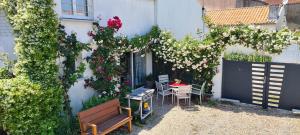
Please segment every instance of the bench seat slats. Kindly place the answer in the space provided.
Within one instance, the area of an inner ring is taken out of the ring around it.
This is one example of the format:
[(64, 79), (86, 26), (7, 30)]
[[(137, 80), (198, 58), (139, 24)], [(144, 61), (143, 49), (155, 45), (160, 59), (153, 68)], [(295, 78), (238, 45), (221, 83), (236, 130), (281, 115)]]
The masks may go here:
[[(127, 121), (131, 119), (126, 115), (122, 114), (121, 114), (117, 116), (116, 116), (113, 118), (109, 120), (108, 120), (103, 123), (97, 125), (98, 131), (99, 134), (104, 133), (104, 134), (108, 132), (110, 132), (110, 128), (114, 126), (114, 125), (118, 126), (119, 125), (123, 125), (123, 123), (129, 122)], [(91, 130), (87, 131), (90, 133), (91, 133)]]

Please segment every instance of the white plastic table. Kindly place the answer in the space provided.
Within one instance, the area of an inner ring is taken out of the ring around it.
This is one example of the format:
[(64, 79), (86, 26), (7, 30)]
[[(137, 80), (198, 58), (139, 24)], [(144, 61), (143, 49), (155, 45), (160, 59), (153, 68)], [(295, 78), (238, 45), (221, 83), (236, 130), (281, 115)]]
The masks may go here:
[[(130, 101), (133, 100), (138, 101), (139, 103), (139, 110), (138, 110), (140, 114), (140, 119), (143, 120), (153, 112), (152, 100), (154, 91), (154, 89), (147, 88), (141, 87), (139, 88), (138, 88), (132, 91), (132, 93), (131, 93), (127, 96), (128, 100), (128, 107), (131, 107)], [(150, 99), (150, 111), (148, 113), (144, 114), (143, 113), (143, 102), (149, 101)]]

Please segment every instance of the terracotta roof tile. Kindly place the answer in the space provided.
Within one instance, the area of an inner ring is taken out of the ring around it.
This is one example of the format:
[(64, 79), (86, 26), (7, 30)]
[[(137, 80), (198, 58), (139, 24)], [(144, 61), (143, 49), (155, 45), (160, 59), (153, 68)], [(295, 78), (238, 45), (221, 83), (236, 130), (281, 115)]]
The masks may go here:
[(218, 25), (230, 25), (249, 24), (261, 24), (274, 23), (274, 21), (269, 20), (269, 7), (267, 6), (260, 6), (258, 7), (252, 7), (240, 8), (236, 8), (221, 10), (208, 11), (207, 10), (206, 15), (211, 22), (212, 23)]

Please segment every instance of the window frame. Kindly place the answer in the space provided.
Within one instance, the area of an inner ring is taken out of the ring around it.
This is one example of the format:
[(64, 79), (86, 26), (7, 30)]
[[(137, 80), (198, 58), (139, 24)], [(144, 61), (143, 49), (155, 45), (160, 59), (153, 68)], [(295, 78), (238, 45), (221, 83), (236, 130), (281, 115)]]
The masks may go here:
[(69, 19), (84, 20), (93, 20), (93, 1), (91, 0), (87, 0), (87, 16), (85, 16), (77, 14), (77, 0), (72, 0), (72, 10), (73, 14), (71, 15), (66, 14), (63, 12), (63, 8), (62, 1), (61, 2), (61, 19)]

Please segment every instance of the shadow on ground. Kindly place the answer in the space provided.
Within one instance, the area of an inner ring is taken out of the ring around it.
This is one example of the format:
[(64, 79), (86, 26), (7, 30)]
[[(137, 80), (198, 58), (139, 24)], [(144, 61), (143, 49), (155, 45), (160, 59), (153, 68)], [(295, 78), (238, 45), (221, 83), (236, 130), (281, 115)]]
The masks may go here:
[[(258, 115), (267, 116), (278, 117), (293, 118), (300, 119), (300, 117), (298, 116), (293, 115), (291, 111), (284, 110), (272, 108), (266, 109), (261, 108), (263, 107), (245, 104), (234, 104), (227, 102), (211, 101), (205, 102), (200, 106), (193, 103), (196, 103), (197, 99), (193, 97), (193, 101), (191, 106), (189, 106), (185, 105), (184, 101), (180, 103), (180, 106), (171, 103), (171, 98), (167, 99), (163, 106), (162, 107), (160, 97), (157, 101), (155, 97), (153, 106), (154, 108), (154, 113), (146, 119), (146, 123), (144, 124), (135, 124), (133, 128), (134, 131), (129, 135), (136, 135), (140, 133), (140, 132), (144, 130), (148, 131), (155, 127), (158, 124), (163, 120), (165, 115), (169, 112), (176, 108), (178, 109), (178, 107), (183, 110), (189, 112), (194, 112), (201, 111), (201, 109), (206, 108), (216, 109), (222, 111), (226, 112), (241, 113), (246, 113), (250, 115)], [(126, 127), (124, 127), (110, 134), (113, 135), (128, 134)]]

